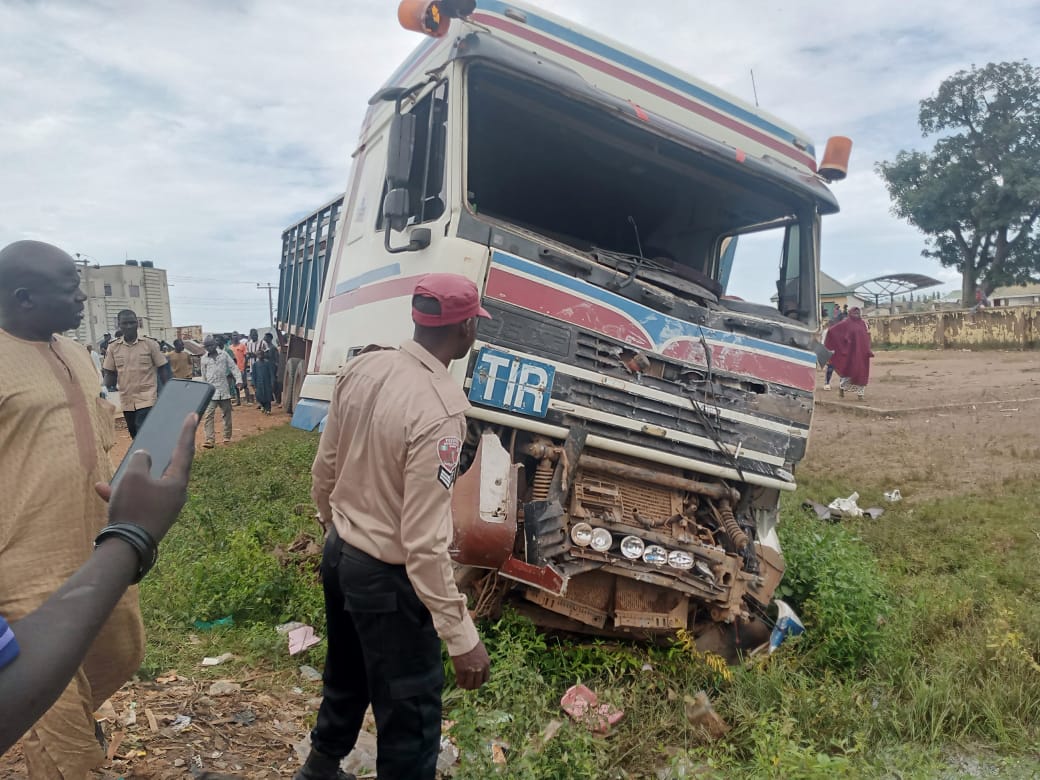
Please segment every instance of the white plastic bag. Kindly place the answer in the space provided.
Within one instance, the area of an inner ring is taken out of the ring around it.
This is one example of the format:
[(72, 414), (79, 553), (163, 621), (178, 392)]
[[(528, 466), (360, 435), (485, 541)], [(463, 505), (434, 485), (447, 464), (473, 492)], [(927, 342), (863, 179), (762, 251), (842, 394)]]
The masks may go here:
[(858, 492), (854, 492), (848, 498), (835, 498), (827, 507), (845, 517), (861, 517), (865, 514), (859, 507), (857, 503), (859, 496)]

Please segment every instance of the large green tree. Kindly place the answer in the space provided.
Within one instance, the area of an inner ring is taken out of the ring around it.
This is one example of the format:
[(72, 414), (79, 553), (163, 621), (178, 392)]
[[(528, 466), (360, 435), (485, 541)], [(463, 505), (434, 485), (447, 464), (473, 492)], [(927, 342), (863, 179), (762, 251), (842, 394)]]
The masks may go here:
[(969, 306), (980, 287), (987, 296), (996, 286), (1025, 283), (1040, 277), (1040, 69), (1024, 61), (992, 64), (959, 72), (942, 82), (936, 94), (920, 103), (919, 123), (923, 136), (938, 136), (931, 152), (900, 151), (894, 161), (880, 161), (875, 168), (885, 181), (893, 202), (892, 212), (927, 234), (927, 247), (922, 254), (935, 258), (945, 266), (957, 268), (962, 274), (962, 301)]

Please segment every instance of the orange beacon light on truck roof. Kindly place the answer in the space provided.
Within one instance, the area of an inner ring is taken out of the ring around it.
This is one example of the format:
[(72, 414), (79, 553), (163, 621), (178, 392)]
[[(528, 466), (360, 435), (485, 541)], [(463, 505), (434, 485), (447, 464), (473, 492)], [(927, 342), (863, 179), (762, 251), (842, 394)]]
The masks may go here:
[(402, 0), (398, 9), (398, 19), (403, 28), (437, 38), (445, 36), (450, 28), (451, 19), (469, 16), (475, 10), (476, 4), (475, 0)]
[(819, 175), (829, 182), (843, 180), (847, 175), (850, 156), (853, 141), (849, 138), (842, 136), (835, 136), (828, 139), (823, 157), (818, 170)]

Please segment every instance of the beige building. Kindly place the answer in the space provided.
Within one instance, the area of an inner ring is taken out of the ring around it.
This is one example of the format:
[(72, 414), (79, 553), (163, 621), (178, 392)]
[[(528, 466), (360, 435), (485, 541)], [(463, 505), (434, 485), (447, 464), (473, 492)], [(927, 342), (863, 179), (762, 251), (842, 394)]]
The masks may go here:
[(832, 315), (834, 308), (841, 308), (846, 305), (850, 307), (857, 306), (864, 308), (865, 300), (857, 295), (845, 285), (820, 270), (818, 279), (819, 293), (822, 312), (829, 319)]
[(192, 325), (190, 326), (178, 326), (173, 328), (173, 338), (166, 337), (166, 340), (171, 343), (174, 339), (191, 340), (202, 342), (203, 338), (203, 329), (201, 325)]
[(1040, 284), (1001, 287), (996, 289), (989, 295), (993, 306), (1024, 306), (1040, 304)]
[(124, 265), (80, 265), (81, 286), (87, 297), (83, 321), (73, 336), (82, 343), (98, 344), (106, 333), (114, 334), (117, 329), (117, 317), (120, 310), (131, 309), (140, 317), (142, 334), (171, 341), (175, 338), (172, 322), (169, 291), (166, 270), (155, 268), (151, 261), (127, 260)]

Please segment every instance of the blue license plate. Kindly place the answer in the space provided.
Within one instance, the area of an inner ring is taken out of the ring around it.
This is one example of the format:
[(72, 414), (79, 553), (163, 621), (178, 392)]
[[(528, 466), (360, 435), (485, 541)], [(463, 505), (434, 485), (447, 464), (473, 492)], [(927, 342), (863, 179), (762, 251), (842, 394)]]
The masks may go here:
[(536, 417), (545, 417), (548, 411), (556, 368), (549, 364), (516, 356), (504, 351), (485, 347), (479, 352), (472, 377), (469, 399), (476, 404), (495, 407), (511, 412)]

